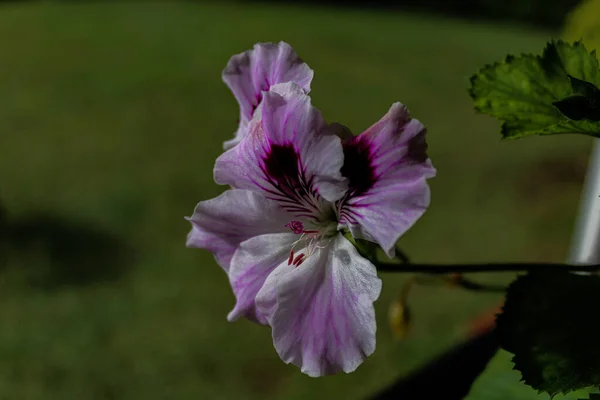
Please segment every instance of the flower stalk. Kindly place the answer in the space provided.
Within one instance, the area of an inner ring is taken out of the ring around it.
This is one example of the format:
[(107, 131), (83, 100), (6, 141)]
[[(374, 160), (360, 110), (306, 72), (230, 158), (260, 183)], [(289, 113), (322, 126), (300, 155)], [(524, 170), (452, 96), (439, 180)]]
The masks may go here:
[(579, 265), (556, 263), (493, 263), (449, 264), (432, 264), (410, 263), (400, 263), (390, 262), (372, 261), (380, 272), (421, 273), (432, 274), (471, 273), (510, 272), (534, 272), (552, 269), (573, 272), (580, 272), (595, 273), (600, 272), (600, 264), (586, 265)]

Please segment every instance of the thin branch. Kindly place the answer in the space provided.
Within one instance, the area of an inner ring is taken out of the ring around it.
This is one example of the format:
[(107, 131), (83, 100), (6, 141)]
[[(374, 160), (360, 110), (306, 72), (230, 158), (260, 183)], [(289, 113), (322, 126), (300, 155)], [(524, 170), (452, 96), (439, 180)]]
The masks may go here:
[(453, 273), (448, 276), (442, 275), (420, 274), (413, 278), (412, 282), (421, 285), (444, 285), (472, 291), (504, 293), (507, 289), (506, 286), (501, 285), (487, 284), (479, 283), (464, 277), (460, 274)]
[(480, 283), (464, 278), (462, 278), (455, 283), (460, 288), (472, 291), (489, 292), (503, 293), (506, 292), (507, 287), (501, 285), (485, 284)]
[(495, 272), (503, 272), (546, 271), (550, 269), (574, 272), (585, 272), (592, 273), (600, 271), (600, 265), (577, 265), (554, 263), (485, 263), (463, 264), (441, 264), (395, 263), (377, 262), (374, 263), (378, 270), (382, 272), (423, 273), (432, 274), (466, 273)]

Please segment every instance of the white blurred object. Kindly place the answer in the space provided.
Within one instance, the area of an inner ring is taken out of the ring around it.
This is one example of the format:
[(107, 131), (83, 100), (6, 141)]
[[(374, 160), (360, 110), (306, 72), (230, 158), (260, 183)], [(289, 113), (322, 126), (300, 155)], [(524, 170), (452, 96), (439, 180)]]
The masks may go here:
[(577, 218), (569, 255), (567, 262), (574, 265), (600, 264), (600, 141), (595, 139), (581, 197), (579, 210)]

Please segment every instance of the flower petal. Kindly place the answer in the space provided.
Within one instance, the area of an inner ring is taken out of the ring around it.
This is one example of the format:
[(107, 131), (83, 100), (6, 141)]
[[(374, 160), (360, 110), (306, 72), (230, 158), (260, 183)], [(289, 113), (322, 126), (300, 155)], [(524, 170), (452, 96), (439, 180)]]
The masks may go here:
[(310, 90), (310, 86), (314, 73), (312, 69), (300, 59), (290, 45), (284, 42), (276, 43), (257, 43), (253, 49), (233, 56), (229, 61), (222, 74), (223, 80), (232, 91), (240, 106), (240, 123), (234, 139), (225, 142), (224, 148), (229, 149), (241, 141), (247, 132), (247, 125), (261, 101), (263, 91), (268, 91), (273, 84), (288, 82), (296, 82), (307, 94)]
[(354, 371), (375, 349), (376, 324), (373, 303), (379, 296), (381, 289), (381, 280), (377, 277), (375, 267), (367, 260), (361, 257), (352, 244), (338, 234), (327, 247), (318, 250), (298, 266), (282, 264), (270, 275), (256, 298), (257, 308), (266, 316), (271, 326), (275, 348), (284, 362), (299, 366), (304, 373), (314, 377), (343, 371), (348, 373)]
[(264, 93), (260, 118), (256, 116), (250, 123), (248, 136), (238, 145), (222, 154), (216, 161), (214, 171), (215, 181), (220, 184), (227, 184), (237, 188), (260, 191), (270, 198), (278, 200), (285, 208), (300, 215), (309, 216), (321, 207), (321, 200), (336, 201), (346, 192), (347, 184), (340, 171), (343, 164), (343, 153), (340, 138), (333, 134), (325, 131), (325, 124), (320, 112), (311, 105), (310, 99), (297, 84), (289, 83), (274, 85), (269, 92)]
[(255, 192), (234, 189), (226, 191), (216, 198), (198, 203), (192, 216), (186, 218), (192, 223), (192, 229), (188, 235), (186, 246), (191, 247), (202, 248), (214, 253), (216, 260), (225, 271), (229, 270), (230, 262), (236, 250), (240, 243), (252, 237), (268, 233), (281, 232), (289, 232), (285, 225), (289, 220), (289, 214), (283, 210), (274, 202)]
[(425, 128), (418, 120), (411, 119), (407, 110), (401, 103), (395, 103), (383, 118), (360, 135), (344, 141), (345, 162), (341, 172), (349, 181), (349, 191), (343, 203), (340, 214), (340, 225), (348, 228), (355, 237), (377, 242), (390, 257), (394, 256), (395, 243), (423, 214), (430, 202), (430, 192), (426, 179), (434, 177), (436, 172), (426, 153)]
[(289, 258), (290, 251), (294, 242), (298, 239), (298, 235), (291, 233), (281, 233), (267, 234), (254, 237), (242, 242), (234, 254), (229, 272), (230, 283), (236, 298), (236, 305), (228, 316), (228, 321), (234, 321), (243, 316), (262, 324), (267, 324), (266, 316), (256, 312), (255, 303), (255, 298), (270, 273), (279, 265)]

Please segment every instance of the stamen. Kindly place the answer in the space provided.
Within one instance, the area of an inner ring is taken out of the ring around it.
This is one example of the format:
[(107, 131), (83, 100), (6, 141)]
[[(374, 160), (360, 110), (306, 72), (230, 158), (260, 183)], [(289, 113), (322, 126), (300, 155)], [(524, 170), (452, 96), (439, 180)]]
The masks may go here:
[(292, 250), (299, 244), (305, 240), (305, 234), (302, 234), (299, 239), (294, 242), (291, 247)]
[[(298, 239), (292, 244), (288, 260), (288, 265), (299, 266), (307, 259), (318, 250), (326, 247), (331, 239), (329, 238), (328, 233), (331, 229), (322, 231), (318, 229), (304, 230), (303, 223), (297, 220), (293, 220), (284, 226), (291, 229), (296, 234), (300, 235)], [(293, 249), (306, 249), (303, 254), (296, 254)]]
[(305, 255), (304, 254), (300, 254), (294, 259), (293, 264), (295, 267), (299, 266), (304, 260)]

